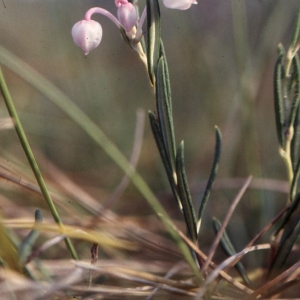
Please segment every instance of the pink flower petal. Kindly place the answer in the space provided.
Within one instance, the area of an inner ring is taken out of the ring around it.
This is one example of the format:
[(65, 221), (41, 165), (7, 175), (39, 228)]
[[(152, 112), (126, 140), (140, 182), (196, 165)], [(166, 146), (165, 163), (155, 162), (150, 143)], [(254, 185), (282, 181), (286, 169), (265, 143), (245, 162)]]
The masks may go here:
[(163, 0), (164, 5), (168, 8), (173, 9), (185, 10), (189, 8), (193, 4), (197, 4), (197, 1), (195, 0)]
[(118, 7), (118, 11), (117, 13), (119, 22), (125, 30), (127, 32), (128, 32), (136, 25), (138, 17), (134, 6), (130, 3), (126, 3), (128, 4), (122, 4)]
[(83, 20), (78, 22), (73, 26), (72, 31), (72, 36), (75, 44), (80, 47), (83, 51), (86, 56), (89, 52), (94, 49), (100, 44), (102, 37), (102, 29), (101, 25), (97, 22), (92, 20)]

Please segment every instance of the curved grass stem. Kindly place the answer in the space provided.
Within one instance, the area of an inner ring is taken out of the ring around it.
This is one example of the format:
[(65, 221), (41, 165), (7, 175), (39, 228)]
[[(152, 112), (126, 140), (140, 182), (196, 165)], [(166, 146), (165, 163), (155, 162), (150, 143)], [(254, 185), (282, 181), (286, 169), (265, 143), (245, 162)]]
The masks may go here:
[(183, 241), (169, 216), (143, 178), (135, 171), (126, 158), (110, 139), (105, 134), (98, 125), (91, 120), (77, 105), (60, 90), (43, 76), (20, 59), (8, 51), (4, 48), (0, 46), (0, 62), (6, 66), (25, 80), (43, 94), (63, 111), (77, 124), (81, 127), (92, 140), (103, 149), (110, 158), (125, 172), (132, 182), (148, 202), (149, 204), (159, 217), (167, 229), (194, 273), (196, 278), (200, 279), (200, 274), (198, 269), (185, 242)]
[[(55, 221), (63, 232), (63, 224), (59, 216), (55, 206), (49, 193), (32, 151), (20, 120), (7, 86), (5, 79), (2, 72), (0, 67), (0, 89), (4, 99), (6, 106), (11, 117), (13, 121), (14, 125), (16, 131), (23, 149), (36, 179), (49, 208)], [(65, 241), (67, 247), (73, 259), (78, 259), (77, 254), (69, 238), (66, 238)]]

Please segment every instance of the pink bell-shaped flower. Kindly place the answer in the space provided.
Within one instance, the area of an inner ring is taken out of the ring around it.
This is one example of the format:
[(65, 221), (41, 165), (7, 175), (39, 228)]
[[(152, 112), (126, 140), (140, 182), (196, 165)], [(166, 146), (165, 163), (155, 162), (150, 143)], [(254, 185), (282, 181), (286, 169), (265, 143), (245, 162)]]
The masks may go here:
[(117, 15), (118, 15), (118, 19), (120, 23), (125, 30), (126, 32), (130, 32), (130, 31), (136, 24), (138, 20), (138, 18), (136, 10), (134, 6), (129, 2), (125, 0), (116, 0), (115, 2), (118, 8)]
[(89, 52), (94, 49), (100, 44), (102, 37), (102, 29), (101, 25), (97, 22), (93, 20), (83, 20), (78, 22), (73, 26), (72, 31), (72, 36), (75, 44), (80, 47), (83, 51), (86, 56)]
[(172, 9), (186, 10), (187, 9), (193, 4), (197, 4), (197, 1), (195, 0), (163, 0), (165, 7)]

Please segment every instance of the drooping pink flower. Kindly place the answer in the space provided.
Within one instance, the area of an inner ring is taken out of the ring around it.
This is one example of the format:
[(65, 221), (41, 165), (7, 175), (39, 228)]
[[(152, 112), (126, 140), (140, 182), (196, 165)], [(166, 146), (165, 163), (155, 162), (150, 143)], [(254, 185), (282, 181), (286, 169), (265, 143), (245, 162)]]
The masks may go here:
[(124, 1), (116, 0), (115, 2), (118, 8), (117, 15), (118, 15), (118, 19), (122, 26), (125, 30), (126, 32), (130, 32), (130, 31), (136, 24), (138, 20), (138, 18), (137, 13), (135, 8), (130, 2), (126, 1)]
[(102, 29), (101, 25), (97, 22), (93, 20), (81, 20), (74, 25), (71, 32), (75, 44), (80, 47), (83, 51), (86, 56), (89, 52), (94, 49), (100, 44), (102, 37)]
[(197, 4), (197, 1), (195, 0), (163, 0), (164, 5), (168, 8), (173, 9), (185, 10), (191, 7), (192, 4)]

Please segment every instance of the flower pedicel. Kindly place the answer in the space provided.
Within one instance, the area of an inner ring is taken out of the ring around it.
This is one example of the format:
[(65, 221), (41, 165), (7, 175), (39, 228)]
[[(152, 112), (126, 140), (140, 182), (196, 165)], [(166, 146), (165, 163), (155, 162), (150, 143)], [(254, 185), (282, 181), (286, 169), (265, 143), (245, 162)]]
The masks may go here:
[[(93, 7), (86, 12), (84, 19), (75, 24), (72, 29), (72, 35), (74, 43), (82, 49), (85, 55), (88, 55), (90, 51), (96, 48), (100, 44), (103, 33), (102, 26), (97, 22), (91, 19), (92, 15), (96, 13), (104, 15), (114, 22), (118, 28), (123, 28), (129, 40), (138, 43), (142, 35), (142, 26), (146, 17), (146, 6), (140, 18), (138, 21), (138, 16), (134, 5), (127, 0), (115, 0), (115, 4), (118, 9), (117, 13), (118, 19), (108, 11), (99, 7)], [(197, 1), (193, 0), (163, 0), (164, 5), (168, 8), (184, 10), (189, 8), (193, 4), (197, 4)]]

